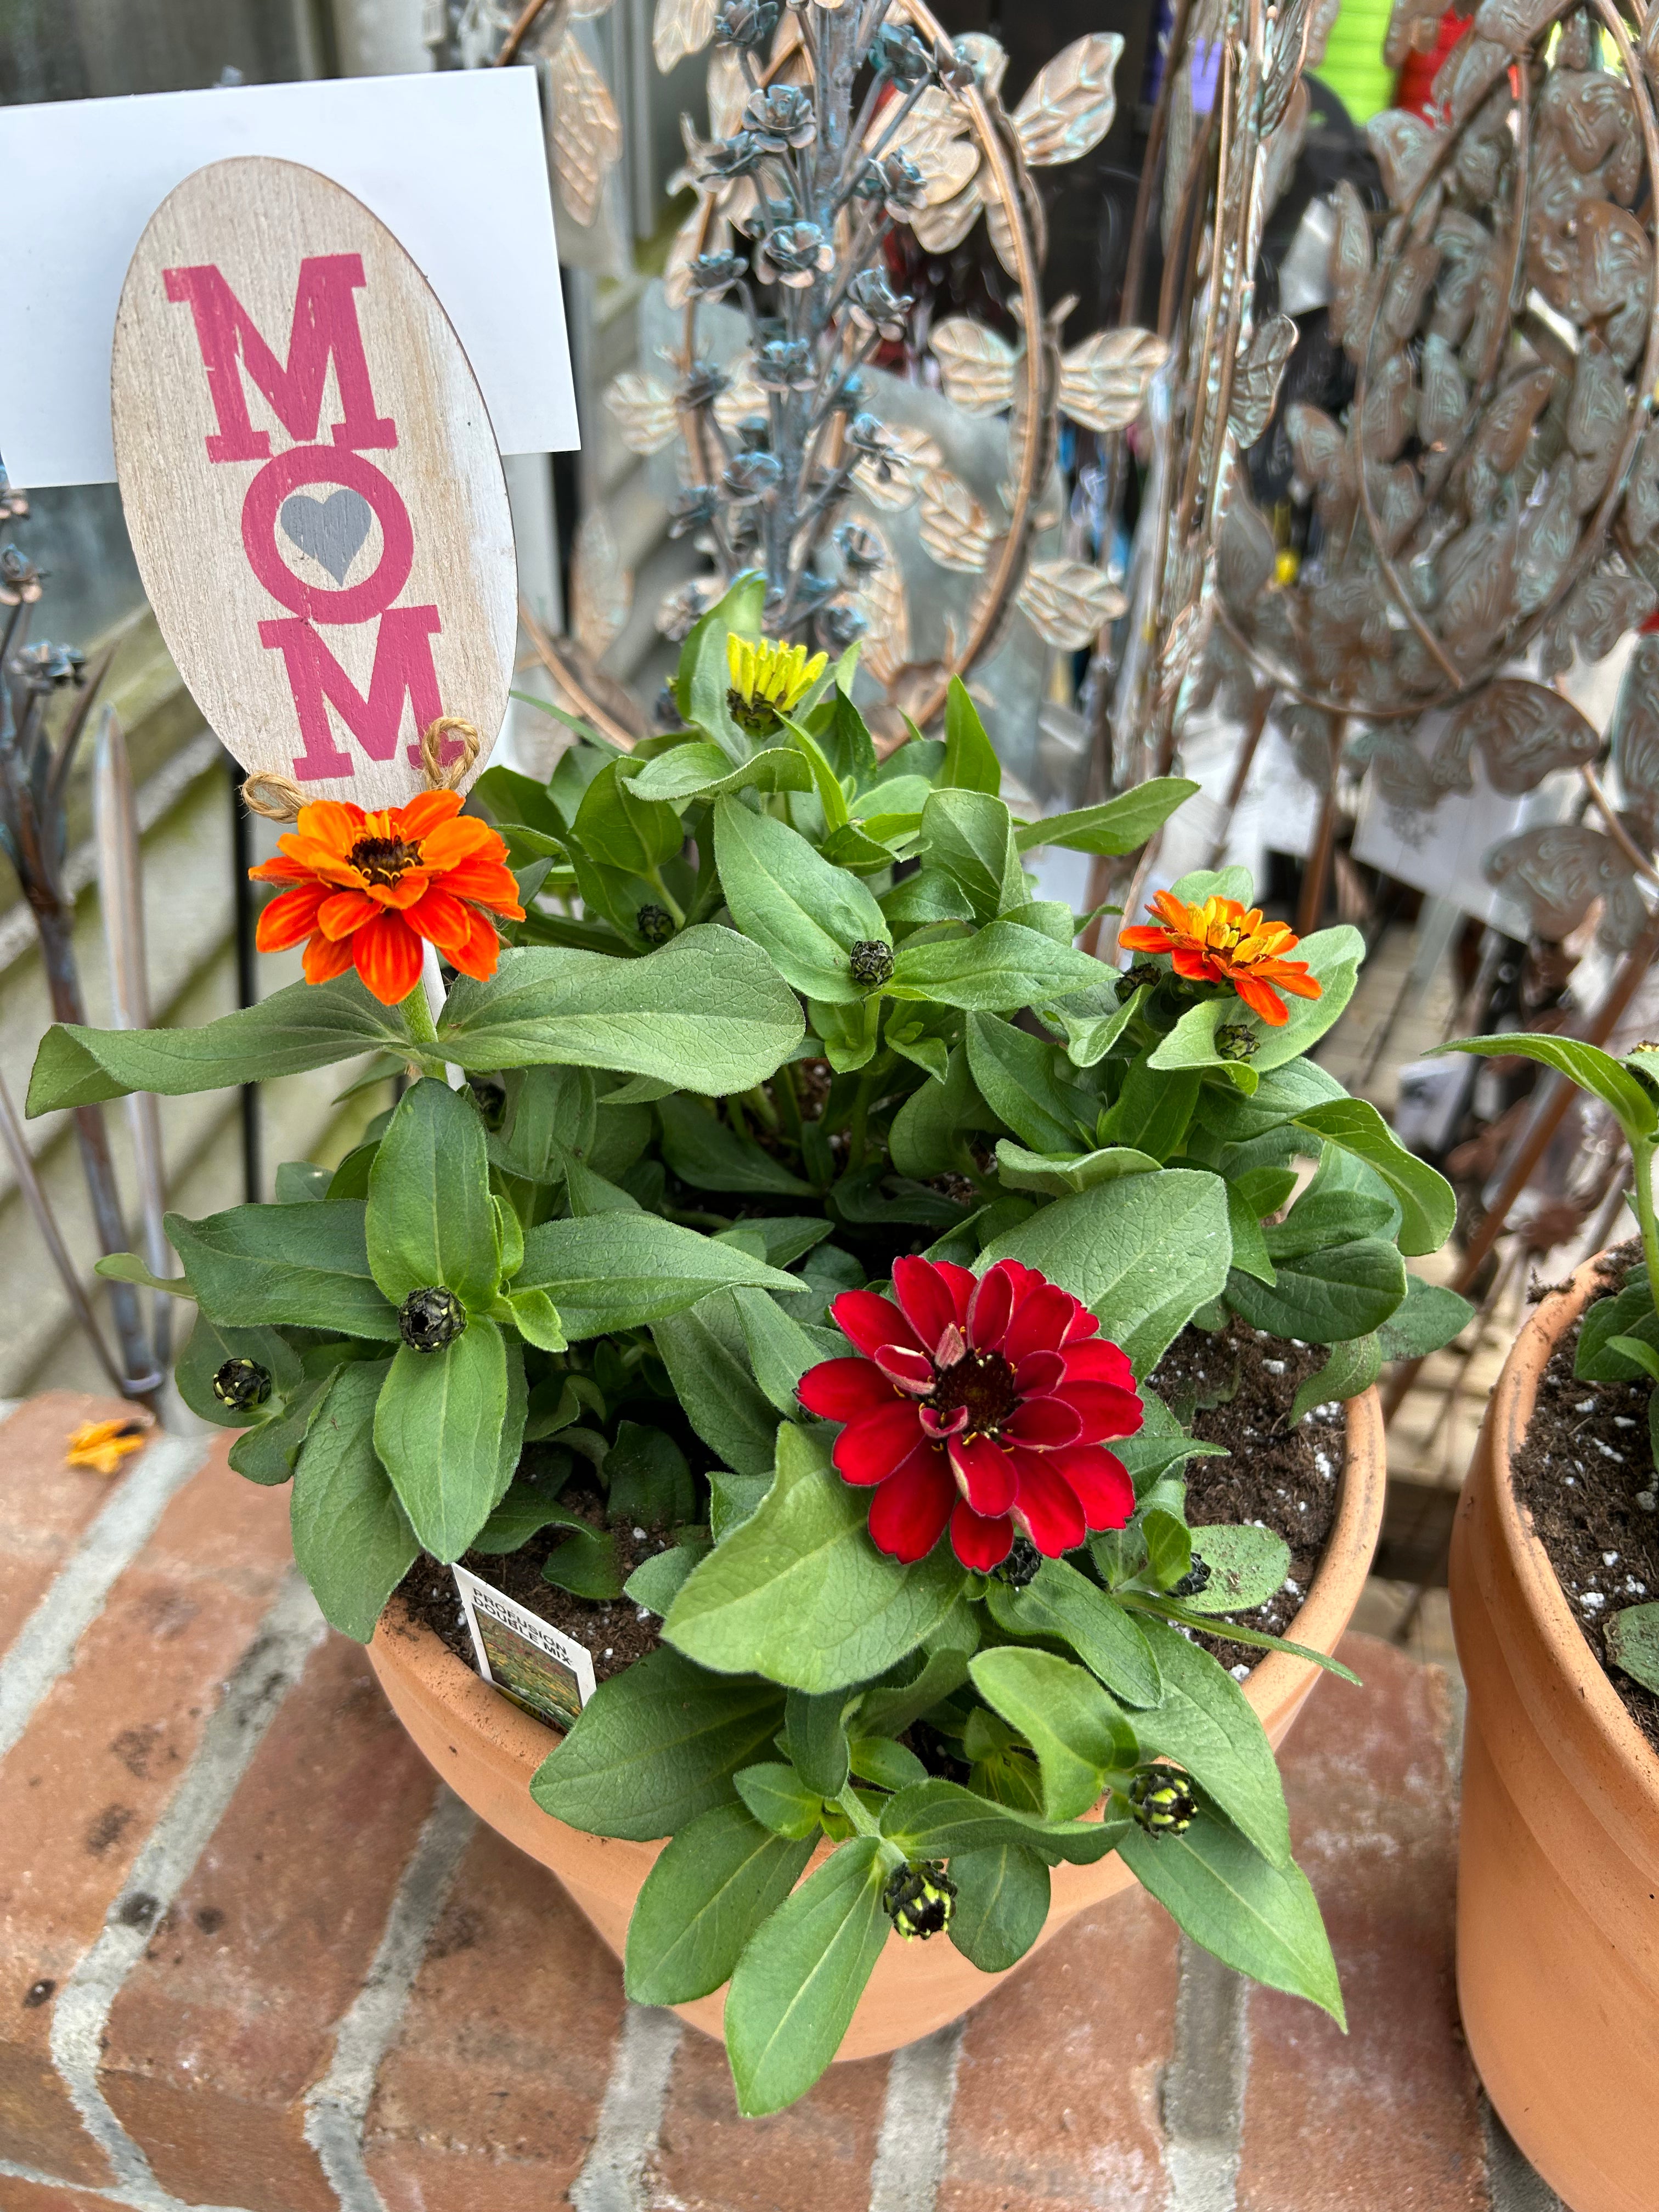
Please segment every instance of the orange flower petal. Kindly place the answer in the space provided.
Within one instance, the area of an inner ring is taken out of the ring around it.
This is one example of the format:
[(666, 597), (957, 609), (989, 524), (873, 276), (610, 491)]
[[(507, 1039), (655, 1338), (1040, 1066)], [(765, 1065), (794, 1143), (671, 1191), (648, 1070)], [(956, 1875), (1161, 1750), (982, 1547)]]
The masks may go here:
[(1322, 985), (1309, 973), (1306, 963), (1274, 961), (1258, 970), (1268, 982), (1295, 995), (1310, 1000), (1322, 996)]
[(1172, 950), (1172, 965), (1177, 974), (1189, 980), (1216, 981), (1223, 980), (1224, 970), (1221, 965), (1207, 953), (1193, 947), (1177, 946)]
[(460, 795), (453, 791), (438, 790), (422, 793), (398, 811), (397, 833), (410, 840), (423, 839), (440, 825), (458, 816), (462, 802)]
[(1163, 954), (1170, 950), (1170, 936), (1162, 927), (1135, 926), (1120, 932), (1118, 940), (1120, 945), (1126, 949)]
[(447, 890), (434, 885), (406, 915), (407, 925), (446, 953), (466, 945), (471, 927), (471, 910)]
[(316, 984), (332, 980), (349, 970), (353, 965), (352, 939), (332, 942), (319, 932), (310, 939), (304, 955), (303, 964), (306, 981)]
[(489, 860), (469, 860), (455, 868), (444, 871), (441, 886), (456, 896), (509, 914), (514, 919), (523, 919), (516, 881), (506, 866)]
[(479, 981), (486, 980), (495, 973), (501, 945), (495, 930), (483, 915), (468, 908), (469, 934), (465, 944), (447, 956), (458, 970)]
[(362, 833), (366, 818), (363, 810), (350, 801), (319, 800), (302, 807), (295, 824), (295, 842), (316, 841), (337, 855), (347, 850)]
[(1284, 1026), (1288, 1019), (1287, 1011), (1283, 1003), (1258, 975), (1239, 973), (1231, 979), (1240, 998), (1263, 1021), (1273, 1027)]
[(325, 887), (309, 881), (276, 897), (259, 915), (255, 944), (261, 951), (279, 951), (289, 948), (310, 934), (317, 926), (317, 913), (326, 895)]
[(297, 882), (309, 879), (312, 872), (304, 863), (280, 852), (276, 857), (251, 867), (248, 871), (249, 878), (255, 880)]
[(372, 897), (383, 905), (401, 910), (413, 907), (426, 893), (430, 879), (428, 872), (423, 869), (410, 868), (390, 884), (368, 883), (364, 887)]
[(474, 817), (459, 817), (422, 834), (420, 841), (423, 865), (441, 872), (466, 860), (486, 857), (500, 860), (505, 849), (501, 838), (489, 825)]
[(344, 939), (374, 919), (383, 909), (361, 889), (339, 890), (324, 898), (318, 910), (317, 923), (325, 938), (337, 941)]
[(422, 961), (422, 941), (402, 915), (384, 910), (355, 933), (349, 941), (353, 959), (366, 987), (383, 1005), (396, 1005), (407, 997), (420, 979)]

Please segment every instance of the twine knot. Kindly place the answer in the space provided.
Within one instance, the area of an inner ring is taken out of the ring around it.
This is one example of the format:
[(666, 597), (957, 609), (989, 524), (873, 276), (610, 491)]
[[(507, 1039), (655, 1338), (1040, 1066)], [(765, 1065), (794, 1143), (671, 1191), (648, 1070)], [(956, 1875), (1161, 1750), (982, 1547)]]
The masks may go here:
[[(428, 789), (457, 790), (465, 781), (478, 756), (481, 740), (476, 726), (463, 717), (447, 715), (437, 718), (422, 732), (418, 744)], [(298, 782), (276, 772), (255, 769), (241, 783), (241, 798), (249, 811), (270, 820), (287, 823), (295, 821), (308, 799)], [(459, 738), (461, 751), (447, 767), (441, 758), (446, 738)]]

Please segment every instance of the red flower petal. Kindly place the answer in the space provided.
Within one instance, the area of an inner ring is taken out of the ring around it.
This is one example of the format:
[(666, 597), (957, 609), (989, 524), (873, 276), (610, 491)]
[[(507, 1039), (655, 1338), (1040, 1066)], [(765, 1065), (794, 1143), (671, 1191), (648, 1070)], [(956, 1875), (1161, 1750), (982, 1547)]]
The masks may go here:
[(1231, 979), (1239, 996), (1255, 1014), (1272, 1027), (1284, 1026), (1288, 1021), (1287, 1009), (1273, 990), (1260, 979), (1243, 972), (1235, 972)]
[(495, 974), (501, 947), (497, 933), (483, 915), (467, 907), (468, 933), (465, 943), (449, 951), (446, 955), (459, 971), (478, 980), (487, 980)]
[(964, 1497), (977, 1513), (992, 1516), (1005, 1514), (1015, 1499), (1018, 1483), (1007, 1454), (988, 1437), (951, 1437), (947, 1447), (957, 1483)]
[(1065, 1396), (1050, 1396), (1029, 1399), (1020, 1404), (1007, 1425), (1008, 1432), (1018, 1443), (1037, 1449), (1051, 1449), (1075, 1443), (1083, 1437), (1085, 1425), (1083, 1413)]
[(286, 950), (309, 936), (317, 927), (317, 911), (331, 893), (331, 887), (308, 879), (299, 886), (280, 895), (263, 909), (258, 918), (255, 940), (258, 950), (268, 952)]
[(384, 909), (363, 890), (349, 890), (336, 891), (324, 898), (318, 911), (317, 924), (325, 936), (332, 939), (344, 939), (376, 919)]
[(942, 1414), (931, 1404), (922, 1403), (918, 1409), (924, 1433), (930, 1437), (941, 1439), (960, 1432), (966, 1428), (968, 1422), (968, 1408), (964, 1404)]
[(1057, 1350), (1062, 1342), (1075, 1300), (1056, 1285), (1044, 1281), (1018, 1302), (1002, 1346), (1005, 1357), (1016, 1366), (1030, 1353), (1041, 1350)]
[(892, 1301), (873, 1291), (861, 1289), (842, 1292), (833, 1301), (830, 1310), (835, 1322), (857, 1349), (871, 1358), (878, 1351), (893, 1344), (920, 1351), (924, 1349), (912, 1328)]
[(384, 911), (379, 918), (356, 930), (348, 941), (360, 976), (371, 993), (385, 1005), (397, 1005), (405, 999), (420, 979), (422, 962), (422, 942), (399, 915)]
[(981, 1277), (970, 1298), (966, 1323), (966, 1334), (970, 1346), (979, 1352), (1000, 1349), (1012, 1312), (1015, 1283), (1010, 1262), (999, 1262)]
[(1189, 947), (1177, 946), (1171, 951), (1172, 964), (1176, 973), (1189, 980), (1220, 981), (1224, 981), (1224, 972), (1218, 963), (1206, 953)]
[(1074, 1310), (1066, 1327), (1064, 1341), (1066, 1347), (1079, 1340), (1093, 1337), (1101, 1327), (1098, 1319), (1079, 1301), (1074, 1303)]
[(1015, 1388), (1022, 1396), (1043, 1395), (1061, 1386), (1071, 1370), (1067, 1358), (1057, 1351), (1042, 1350), (1030, 1352), (1019, 1360), (1015, 1370)]
[(1133, 1482), (1120, 1460), (1109, 1453), (1095, 1446), (1073, 1446), (1047, 1455), (1046, 1465), (1065, 1480), (1079, 1499), (1088, 1529), (1098, 1531), (1124, 1528), (1133, 1511), (1135, 1501)]
[(1139, 1397), (1131, 1391), (1121, 1390), (1109, 1384), (1091, 1382), (1068, 1382), (1048, 1403), (1063, 1403), (1074, 1408), (1081, 1418), (1082, 1428), (1078, 1442), (1090, 1444), (1137, 1434), (1144, 1421), (1144, 1408)]
[(890, 1476), (921, 1441), (921, 1431), (914, 1401), (896, 1398), (857, 1416), (842, 1431), (833, 1449), (833, 1462), (846, 1480), (859, 1486), (878, 1483)]
[(319, 930), (308, 940), (302, 958), (303, 972), (307, 983), (317, 984), (333, 980), (351, 969), (355, 964), (352, 939), (348, 939), (337, 942), (325, 938)]
[(962, 1323), (975, 1281), (969, 1270), (947, 1263), (933, 1263), (919, 1257), (906, 1255), (895, 1260), (892, 1269), (893, 1287), (898, 1304), (924, 1347), (935, 1347), (947, 1328)]
[(1153, 925), (1136, 925), (1120, 932), (1118, 940), (1119, 945), (1125, 949), (1158, 954), (1165, 954), (1170, 950), (1170, 934), (1164, 927)]
[(848, 1422), (863, 1413), (893, 1402), (894, 1389), (876, 1367), (860, 1358), (850, 1357), (823, 1361), (803, 1374), (797, 1386), (798, 1400), (808, 1412), (828, 1419)]
[(925, 1557), (943, 1533), (957, 1496), (942, 1453), (930, 1447), (912, 1453), (877, 1489), (871, 1503), (869, 1534), (879, 1550), (908, 1564)]
[(873, 1356), (877, 1365), (896, 1387), (914, 1396), (926, 1395), (934, 1389), (937, 1378), (933, 1364), (925, 1353), (902, 1346), (891, 1346), (878, 1350)]
[(1019, 1491), (1012, 1512), (1039, 1551), (1048, 1557), (1057, 1557), (1081, 1544), (1087, 1534), (1083, 1507), (1076, 1491), (1050, 1468), (1046, 1454), (1020, 1451), (1015, 1455)]
[(1067, 1346), (1063, 1356), (1067, 1381), (1103, 1382), (1132, 1393), (1136, 1388), (1130, 1361), (1120, 1347), (1105, 1339), (1097, 1339)]
[(1006, 1515), (989, 1518), (975, 1513), (964, 1499), (957, 1500), (950, 1517), (951, 1545), (960, 1563), (967, 1567), (984, 1573), (1000, 1564), (1011, 1550), (1014, 1531), (1012, 1520)]

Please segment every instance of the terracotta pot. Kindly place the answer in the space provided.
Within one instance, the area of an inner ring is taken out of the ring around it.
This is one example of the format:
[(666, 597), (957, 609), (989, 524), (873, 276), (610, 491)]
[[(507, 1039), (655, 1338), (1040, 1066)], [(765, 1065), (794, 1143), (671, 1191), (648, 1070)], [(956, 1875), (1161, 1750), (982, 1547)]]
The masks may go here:
[[(490, 1826), (553, 1871), (605, 1942), (621, 1957), (635, 1899), (662, 1844), (601, 1838), (572, 1829), (538, 1809), (528, 1791), (531, 1778), (559, 1737), (497, 1693), (394, 1600), (380, 1622), (368, 1654), (386, 1693), (414, 1741), (450, 1786)], [(1381, 1528), (1386, 1484), (1383, 1431), (1374, 1389), (1349, 1405), (1346, 1456), (1339, 1483), (1337, 1514), (1323, 1559), (1292, 1629), (1295, 1639), (1326, 1653), (1333, 1651), (1358, 1603)], [(1005, 1978), (980, 1972), (946, 1941), (905, 1943), (895, 1935), (878, 1961), (837, 2057), (852, 2060), (885, 2052), (925, 2035), (961, 2015)], [(1285, 1735), (1322, 1670), (1283, 1653), (1269, 1653), (1247, 1680), (1246, 1692), (1276, 1747)], [(1051, 1910), (1038, 1944), (1051, 1939), (1076, 1913), (1132, 1885), (1134, 1877), (1114, 1854), (1092, 1868), (1062, 1865), (1053, 1869)], [(720, 2034), (724, 1991), (676, 2008), (710, 2035)]]
[(1457, 1977), (1462, 2018), (1472, 2055), (1492, 2102), (1522, 2151), (1573, 2212), (1654, 2212), (1659, 2187), (1659, 1758), (1629, 1715), (1586, 1641), (1512, 1484), (1511, 1462), (1525, 1436), (1544, 1366), (1598, 1285), (1595, 1261), (1537, 1308), (1516, 1338), (1490, 1401), (1455, 1524), (1450, 1574), (1452, 1617), (1468, 1695), (1458, 1895)]

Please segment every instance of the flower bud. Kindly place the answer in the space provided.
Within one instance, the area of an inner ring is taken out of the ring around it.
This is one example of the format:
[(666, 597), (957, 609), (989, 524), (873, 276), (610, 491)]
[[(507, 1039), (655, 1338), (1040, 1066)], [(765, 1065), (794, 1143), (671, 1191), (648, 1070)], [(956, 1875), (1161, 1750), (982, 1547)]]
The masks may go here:
[(1141, 1828), (1153, 1837), (1182, 1833), (1190, 1826), (1197, 1810), (1197, 1804), (1184, 1778), (1176, 1769), (1154, 1762), (1136, 1770), (1127, 1793), (1133, 1817)]
[(1202, 1593), (1208, 1586), (1212, 1578), (1212, 1571), (1207, 1563), (1196, 1553), (1193, 1553), (1189, 1569), (1170, 1589), (1169, 1595), (1177, 1599), (1193, 1596)]
[(413, 1291), (404, 1302), (398, 1316), (399, 1334), (404, 1344), (418, 1353), (428, 1354), (441, 1351), (462, 1334), (467, 1324), (464, 1307), (453, 1293), (444, 1286), (428, 1286)]
[(506, 1116), (507, 1094), (505, 1085), (495, 1078), (485, 1076), (468, 1078), (467, 1086), (487, 1129), (494, 1133), (501, 1130)]
[(636, 927), (640, 935), (649, 945), (659, 946), (665, 943), (675, 935), (675, 927), (672, 916), (662, 905), (648, 901), (641, 905), (636, 914)]
[(942, 1862), (931, 1861), (898, 1867), (890, 1877), (883, 1891), (883, 1903), (898, 1933), (906, 1939), (924, 1938), (945, 1931), (953, 1915), (957, 1886), (951, 1880)]
[(1134, 963), (1119, 975), (1116, 987), (1120, 1000), (1127, 1000), (1140, 988), (1156, 988), (1166, 980), (1166, 972), (1152, 961)]
[(1260, 1039), (1256, 1033), (1243, 1023), (1223, 1024), (1215, 1031), (1214, 1048), (1218, 1055), (1224, 1060), (1247, 1061), (1255, 1056), (1259, 1048)]
[(214, 1395), (224, 1407), (237, 1412), (249, 1412), (268, 1401), (272, 1393), (273, 1379), (269, 1369), (249, 1358), (234, 1358), (226, 1360), (213, 1375), (211, 1387)]
[(1042, 1565), (1042, 1555), (1027, 1534), (1015, 1534), (1009, 1553), (1001, 1563), (991, 1570), (992, 1577), (1016, 1589), (1024, 1588), (1035, 1578)]
[(854, 982), (867, 988), (885, 985), (894, 974), (894, 956), (890, 945), (882, 940), (857, 940), (850, 948), (848, 957), (849, 971)]

